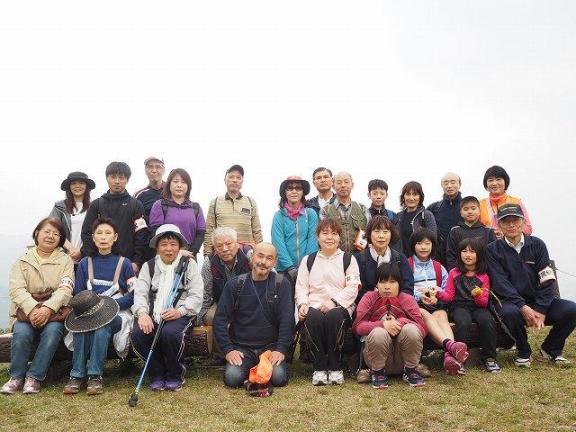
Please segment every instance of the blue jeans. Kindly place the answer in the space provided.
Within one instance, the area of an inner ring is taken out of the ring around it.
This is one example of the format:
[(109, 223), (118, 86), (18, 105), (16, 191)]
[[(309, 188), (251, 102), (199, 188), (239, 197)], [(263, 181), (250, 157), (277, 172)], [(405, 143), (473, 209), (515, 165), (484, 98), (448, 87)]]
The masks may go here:
[[(250, 368), (258, 364), (259, 362), (259, 355), (267, 349), (255, 350), (243, 347), (234, 346), (234, 349), (242, 352), (244, 356), (241, 366), (237, 366), (227, 363), (224, 374), (224, 385), (231, 387), (240, 387), (249, 376)], [(288, 382), (288, 369), (287, 362), (284, 361), (278, 365), (273, 366), (272, 376), (270, 380), (271, 384), (276, 387), (285, 386)]]
[[(45, 380), (48, 368), (63, 336), (64, 330), (64, 324), (61, 322), (49, 322), (42, 328), (34, 328), (30, 323), (24, 322), (16, 321), (13, 327), (13, 334), (11, 344), (11, 357), (10, 376), (13, 378), (22, 378), (29, 376), (41, 381)], [(29, 360), (33, 350), (35, 340), (39, 340), (38, 345), (33, 357), (31, 367), (27, 368)]]
[(73, 341), (74, 347), (72, 365), (70, 376), (82, 379), (88, 375), (103, 376), (104, 367), (107, 357), (108, 346), (114, 334), (120, 330), (122, 321), (120, 316), (116, 316), (110, 323), (96, 330), (87, 332), (73, 334)]

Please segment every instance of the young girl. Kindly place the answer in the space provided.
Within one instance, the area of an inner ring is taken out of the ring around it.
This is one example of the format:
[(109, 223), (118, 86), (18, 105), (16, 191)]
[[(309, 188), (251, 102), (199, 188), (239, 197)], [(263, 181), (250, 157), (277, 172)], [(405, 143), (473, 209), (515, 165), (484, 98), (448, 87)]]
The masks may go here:
[(426, 329), (417, 304), (413, 296), (401, 291), (402, 279), (401, 271), (396, 263), (381, 263), (376, 272), (377, 284), (377, 290), (366, 293), (362, 298), (358, 306), (356, 318), (353, 325), (354, 333), (362, 337), (365, 343), (363, 351), (364, 359), (372, 371), (372, 387), (379, 389), (388, 387), (387, 374), (403, 374), (403, 378), (410, 386), (417, 387), (423, 386), (425, 382), (416, 370), (421, 355)]
[(445, 307), (436, 297), (436, 291), (444, 289), (448, 276), (447, 272), (441, 264), (431, 258), (436, 247), (436, 237), (432, 231), (425, 229), (421, 229), (412, 235), (409, 244), (411, 256), (408, 260), (414, 274), (414, 296), (420, 308), (421, 313), (431, 338), (435, 343), (442, 346), (445, 351), (444, 358), (444, 368), (448, 374), (457, 374), (461, 369), (461, 365), (468, 358), (467, 345), (463, 342), (456, 342), (450, 325)]
[(466, 341), (472, 321), (478, 323), (481, 349), (481, 357), (487, 372), (498, 373), (502, 370), (496, 361), (496, 323), (488, 308), (490, 284), (485, 256), (485, 249), (481, 241), (477, 238), (469, 238), (461, 241), (458, 246), (457, 267), (451, 270), (448, 276), (448, 282), (445, 291), (438, 291), (437, 296), (443, 302), (450, 303), (449, 310), (451, 316), (455, 323), (455, 335), (457, 341)]

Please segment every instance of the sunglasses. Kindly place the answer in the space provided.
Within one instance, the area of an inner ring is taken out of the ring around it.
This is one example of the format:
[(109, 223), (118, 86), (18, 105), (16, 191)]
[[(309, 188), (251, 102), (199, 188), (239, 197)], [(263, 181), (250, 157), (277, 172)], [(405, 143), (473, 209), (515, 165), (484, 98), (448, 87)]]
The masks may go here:
[(286, 187), (286, 191), (294, 190), (298, 191), (302, 191), (303, 189), (304, 188), (300, 185), (299, 184), (295, 185), (289, 185)]

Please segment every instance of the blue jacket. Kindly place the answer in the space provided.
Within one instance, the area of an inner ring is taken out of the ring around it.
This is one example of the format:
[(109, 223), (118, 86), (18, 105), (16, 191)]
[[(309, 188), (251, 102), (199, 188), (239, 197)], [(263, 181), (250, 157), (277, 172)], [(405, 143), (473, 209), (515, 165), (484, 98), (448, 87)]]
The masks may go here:
[(272, 243), (276, 247), (278, 260), (276, 267), (277, 271), (285, 271), (293, 267), (297, 268), (302, 258), (318, 250), (318, 244), (316, 234), (316, 230), (318, 222), (318, 217), (315, 211), (309, 208), (304, 208), (296, 221), (288, 217), (286, 209), (282, 208), (276, 212), (273, 219), (271, 231)]
[(543, 241), (536, 237), (524, 235), (525, 242), (519, 254), (510, 246), (506, 243), (505, 239), (497, 240), (488, 245), (487, 250), (488, 269), (493, 291), (504, 301), (514, 303), (518, 308), (528, 305), (538, 312), (545, 314), (556, 295), (555, 286), (555, 280), (547, 280), (541, 283), (538, 273), (550, 265), (550, 260), (546, 246)]

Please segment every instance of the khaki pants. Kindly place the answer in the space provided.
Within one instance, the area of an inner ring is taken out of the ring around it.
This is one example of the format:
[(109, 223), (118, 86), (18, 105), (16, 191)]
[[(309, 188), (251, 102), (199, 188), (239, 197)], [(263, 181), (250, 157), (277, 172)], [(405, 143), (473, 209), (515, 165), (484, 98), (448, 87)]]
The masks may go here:
[[(217, 306), (216, 302), (210, 306), (204, 318), (204, 325), (208, 326), (212, 326), (214, 317), (216, 310)], [(213, 331), (212, 333), (212, 354), (213, 358), (223, 359), (224, 355), (221, 350), (217, 343)]]
[(423, 339), (415, 324), (407, 324), (402, 327), (400, 332), (397, 336), (393, 337), (383, 328), (376, 328), (372, 330), (365, 340), (365, 345), (363, 353), (366, 364), (373, 370), (379, 370), (383, 369), (390, 375), (399, 374), (403, 372), (404, 367), (412, 368), (416, 367), (419, 363), (423, 345)]

